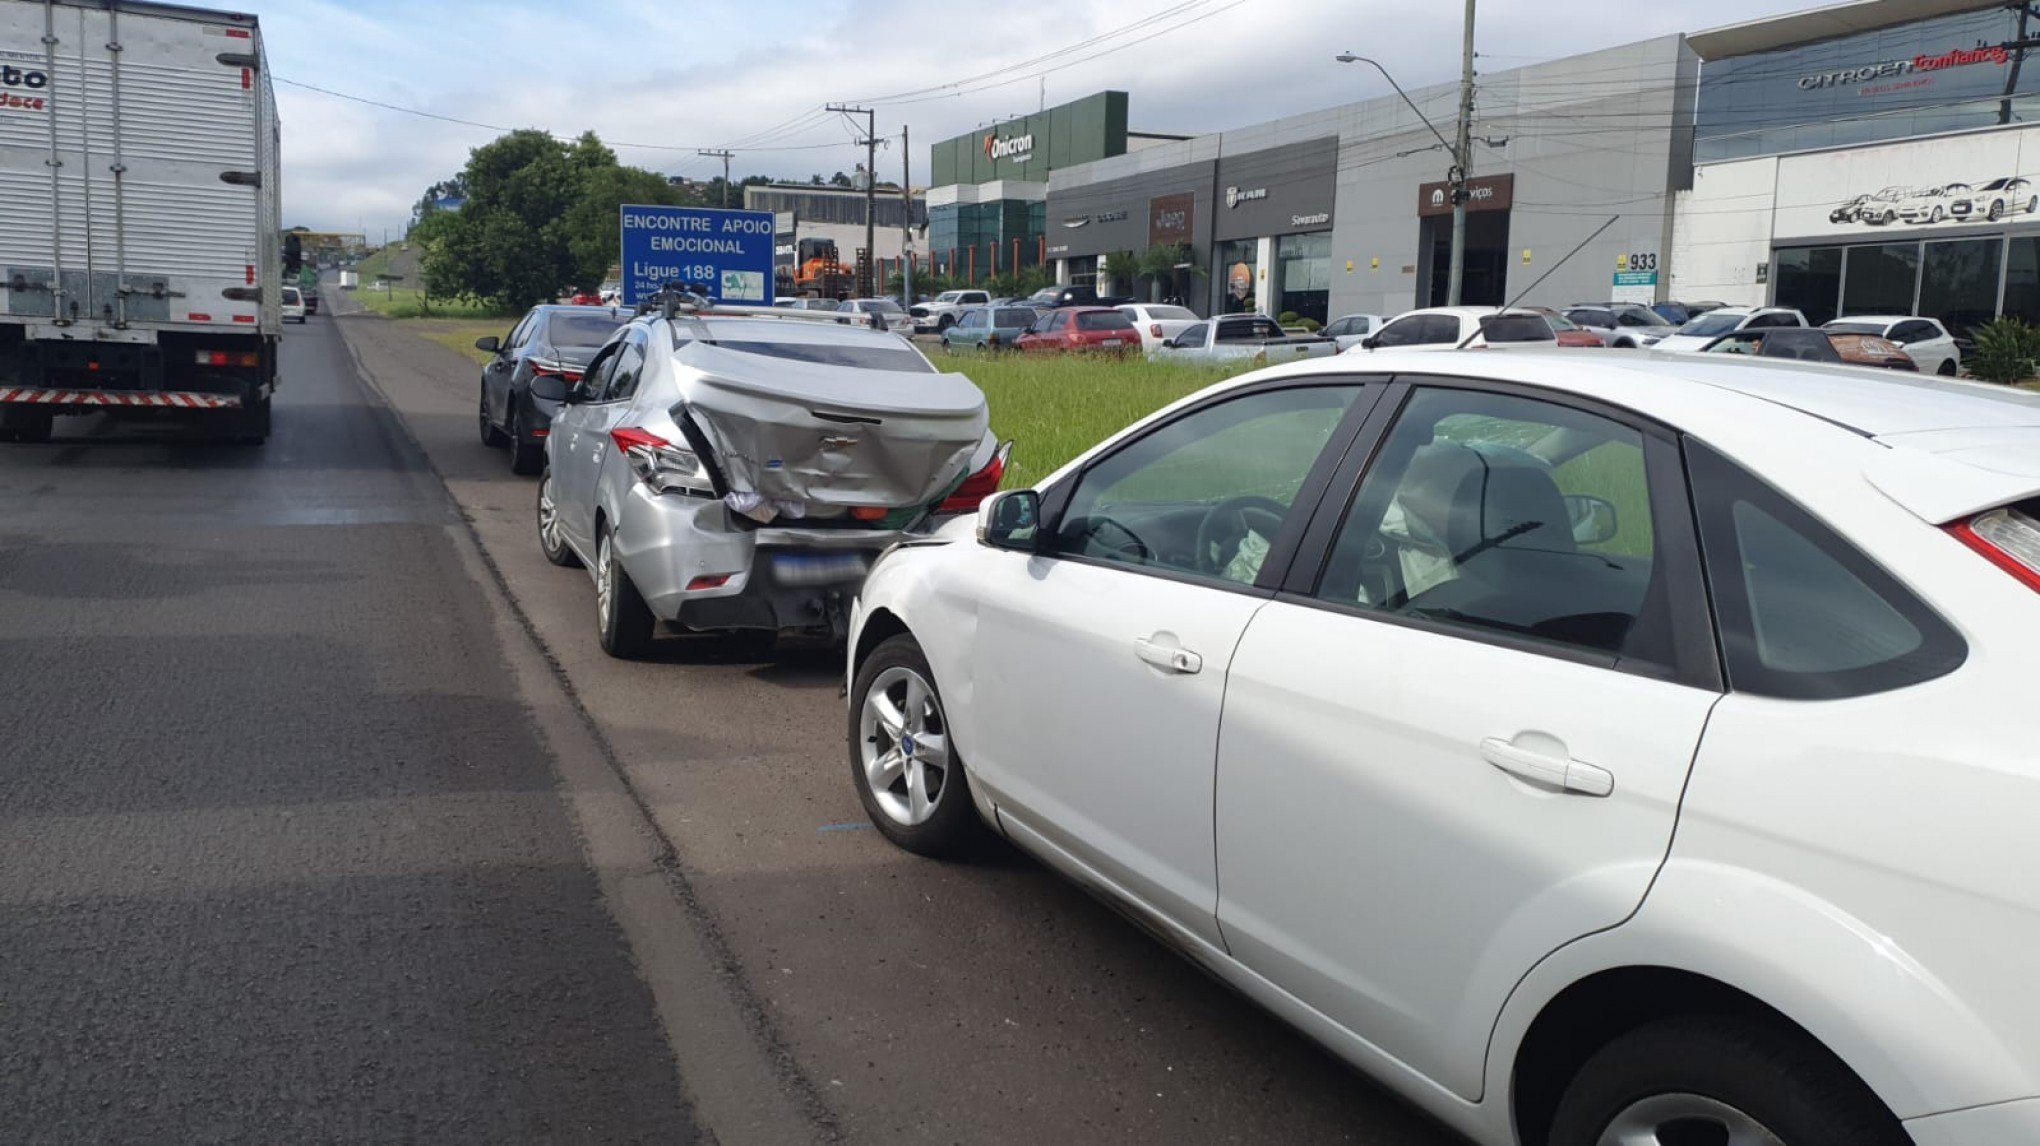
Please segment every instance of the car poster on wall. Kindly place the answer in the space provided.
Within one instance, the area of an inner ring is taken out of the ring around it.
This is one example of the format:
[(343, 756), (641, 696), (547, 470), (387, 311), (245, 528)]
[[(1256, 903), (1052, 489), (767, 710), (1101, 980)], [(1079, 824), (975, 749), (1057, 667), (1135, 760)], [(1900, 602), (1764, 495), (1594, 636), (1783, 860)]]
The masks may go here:
[(1778, 161), (1775, 237), (1786, 238), (1868, 234), (1906, 229), (1963, 227), (2040, 220), (2040, 132), (2016, 130), (1787, 157)]

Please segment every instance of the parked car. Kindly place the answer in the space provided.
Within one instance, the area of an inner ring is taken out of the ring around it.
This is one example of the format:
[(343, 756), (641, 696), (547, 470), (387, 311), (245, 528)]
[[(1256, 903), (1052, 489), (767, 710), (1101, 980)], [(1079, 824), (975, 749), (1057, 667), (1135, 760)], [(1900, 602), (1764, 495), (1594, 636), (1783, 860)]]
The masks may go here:
[(795, 631), (841, 637), (849, 601), (873, 558), (895, 543), (917, 536), (937, 514), (967, 513), (998, 485), (1007, 456), (988, 432), (985, 397), (962, 373), (941, 373), (903, 336), (769, 308), (707, 307), (650, 313), (627, 324), (600, 350), (554, 420), (537, 502), (537, 532), (544, 556), (558, 565), (587, 565), (595, 582), (598, 642), (610, 654), (629, 658), (647, 653), (660, 624), (696, 632)]
[(970, 349), (981, 351), (993, 351), (1012, 348), (1020, 337), (1039, 319), (1039, 313), (1029, 307), (1011, 305), (966, 308), (956, 323), (942, 333), (941, 338), (944, 348), (949, 350)]
[(303, 325), (307, 320), (307, 310), (300, 288), (293, 286), (283, 286), (281, 290), (281, 321), (287, 322), (294, 321)]
[(1017, 349), (1033, 353), (1078, 352), (1128, 353), (1139, 348), (1140, 338), (1131, 321), (1118, 311), (1108, 307), (1071, 307), (1042, 312), (1035, 323), (1012, 343)]
[(1071, 307), (1117, 306), (1133, 302), (1131, 296), (1111, 295), (1100, 295), (1094, 287), (1086, 285), (1061, 285), (1038, 291), (1029, 297), (1029, 304), (1044, 309)]
[(910, 314), (915, 316), (915, 333), (939, 332), (954, 324), (963, 309), (973, 306), (990, 305), (991, 297), (987, 291), (966, 289), (941, 292), (934, 300), (910, 309)]
[(1722, 335), (1745, 329), (1759, 329), (1779, 327), (1804, 327), (1809, 325), (1801, 312), (1795, 309), (1776, 307), (1725, 307), (1707, 313), (1679, 327), (1653, 345), (1653, 349), (1671, 352), (1697, 352)]
[(1580, 326), (1555, 309), (1541, 306), (1530, 306), (1517, 308), (1542, 317), (1551, 329), (1556, 346), (1573, 348), (1603, 348), (1609, 345), (1607, 339), (1600, 334)]
[(1248, 361), (1274, 363), (1300, 357), (1335, 356), (1339, 351), (1335, 339), (1316, 336), (1287, 334), (1272, 318), (1252, 312), (1217, 316), (1193, 324), (1161, 343), (1151, 356), (1159, 360), (1214, 364)]
[(1961, 353), (1956, 341), (1939, 320), (1917, 316), (1844, 316), (1823, 325), (1822, 329), (1836, 333), (1848, 333), (1879, 336), (1898, 344), (1922, 372), (1950, 377), (1958, 375), (1961, 368)]
[(628, 315), (616, 308), (552, 304), (533, 307), (505, 337), (485, 336), (475, 341), (476, 348), (492, 355), (480, 372), (478, 419), (481, 442), (489, 448), (507, 448), (511, 472), (520, 475), (535, 475), (543, 468), (545, 446), (555, 414), (595, 353), (625, 321)]
[(877, 315), (887, 330), (911, 332), (914, 320), (898, 303), (889, 298), (847, 299), (837, 310), (862, 315)]
[(1564, 315), (1576, 324), (1601, 336), (1607, 346), (1619, 349), (1634, 349), (1651, 347), (1676, 329), (1675, 325), (1653, 308), (1634, 303), (1582, 303), (1565, 309)]
[(1203, 390), (1116, 434), (1029, 489), (1000, 492), (934, 544), (896, 548), (877, 563), (854, 609), (847, 661), (849, 778), (876, 829), (905, 850), (949, 855), (994, 832), (1112, 903), (1159, 939), (1479, 1143), (2021, 1144), (2040, 1140), (2040, 1003), (2030, 959), (2040, 940), (2039, 764), (2027, 711), (2040, 657), (2040, 394), (1702, 356), (1463, 355), (1439, 381), (1435, 356), (1381, 352), (1358, 378), (1346, 360), (1290, 364)]
[(1542, 315), (1520, 309), (1505, 312), (1493, 307), (1463, 306), (1424, 308), (1403, 313), (1386, 323), (1378, 333), (1361, 341), (1358, 352), (1370, 352), (1380, 349), (1438, 350), (1511, 346), (1556, 346), (1555, 331)]
[(1327, 324), (1320, 332), (1321, 336), (1333, 338), (1341, 353), (1356, 346), (1365, 338), (1379, 331), (1384, 322), (1382, 316), (1367, 314), (1344, 315)]
[(1818, 328), (1779, 327), (1745, 329), (1721, 336), (1704, 347), (1702, 352), (1874, 367), (1916, 372), (1918, 367), (1899, 345), (1879, 336), (1854, 333), (1834, 333)]
[(841, 310), (845, 304), (840, 300), (823, 297), (796, 297), (775, 300), (774, 306), (795, 310), (833, 312)]
[(1194, 312), (1185, 307), (1166, 304), (1124, 304), (1115, 308), (1128, 317), (1140, 334), (1143, 351), (1151, 357), (1164, 341), (1179, 334), (1201, 320)]
[(1974, 188), (1961, 204), (1957, 218), (1981, 218), (1994, 222), (2008, 215), (2030, 214), (2040, 211), (2040, 197), (2030, 180), (2016, 177), (1999, 178)]

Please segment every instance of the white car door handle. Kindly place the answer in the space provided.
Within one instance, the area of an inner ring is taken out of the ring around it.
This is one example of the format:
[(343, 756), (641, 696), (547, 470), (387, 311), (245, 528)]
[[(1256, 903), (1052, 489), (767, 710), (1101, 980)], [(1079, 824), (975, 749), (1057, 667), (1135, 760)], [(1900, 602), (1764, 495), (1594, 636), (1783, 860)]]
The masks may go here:
[(1134, 642), (1137, 655), (1146, 663), (1167, 672), (1188, 675), (1200, 672), (1203, 664), (1200, 654), (1178, 647), (1166, 646), (1141, 637)]
[(1605, 797), (1612, 793), (1614, 785), (1612, 774), (1605, 769), (1568, 758), (1555, 757), (1520, 748), (1500, 738), (1488, 737), (1480, 742), (1482, 757), (1502, 771), (1550, 787), (1596, 797)]

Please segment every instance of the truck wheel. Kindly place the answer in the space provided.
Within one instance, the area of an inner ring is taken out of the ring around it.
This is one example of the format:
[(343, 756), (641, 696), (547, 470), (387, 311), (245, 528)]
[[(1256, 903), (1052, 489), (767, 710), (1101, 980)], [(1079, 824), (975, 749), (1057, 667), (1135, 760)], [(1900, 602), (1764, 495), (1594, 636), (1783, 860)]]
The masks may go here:
[(37, 410), (18, 410), (8, 414), (3, 424), (4, 430), (13, 440), (25, 443), (43, 443), (49, 441), (52, 434), (54, 416), (48, 412)]
[(650, 652), (654, 639), (657, 620), (614, 554), (613, 527), (604, 526), (598, 542), (596, 578), (598, 598), (598, 641), (603, 651), (621, 659), (638, 659)]
[(509, 443), (510, 469), (515, 476), (531, 476), (537, 474), (544, 468), (545, 460), (544, 442), (528, 441), (528, 432), (523, 424), (523, 410), (521, 406), (513, 406), (510, 420)]
[(234, 444), (249, 446), (262, 445), (271, 431), (271, 401), (266, 397), (229, 414), (233, 428), (228, 436)]

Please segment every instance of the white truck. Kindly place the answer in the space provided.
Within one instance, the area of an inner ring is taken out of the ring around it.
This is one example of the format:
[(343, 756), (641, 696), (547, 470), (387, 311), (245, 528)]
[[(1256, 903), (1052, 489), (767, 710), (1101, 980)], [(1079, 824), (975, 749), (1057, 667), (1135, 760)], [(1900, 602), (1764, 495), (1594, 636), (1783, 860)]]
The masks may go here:
[(54, 415), (97, 412), (201, 418), (221, 437), (254, 444), (267, 437), (277, 366), (283, 262), (280, 233), (279, 124), (256, 17), (127, 0), (0, 0), (0, 217), (0, 439), (47, 440)]
[(1218, 364), (1247, 360), (1271, 365), (1306, 357), (1332, 356), (1339, 352), (1335, 338), (1287, 335), (1273, 319), (1254, 313), (1220, 315), (1200, 322), (1161, 342), (1149, 356), (1159, 360)]

